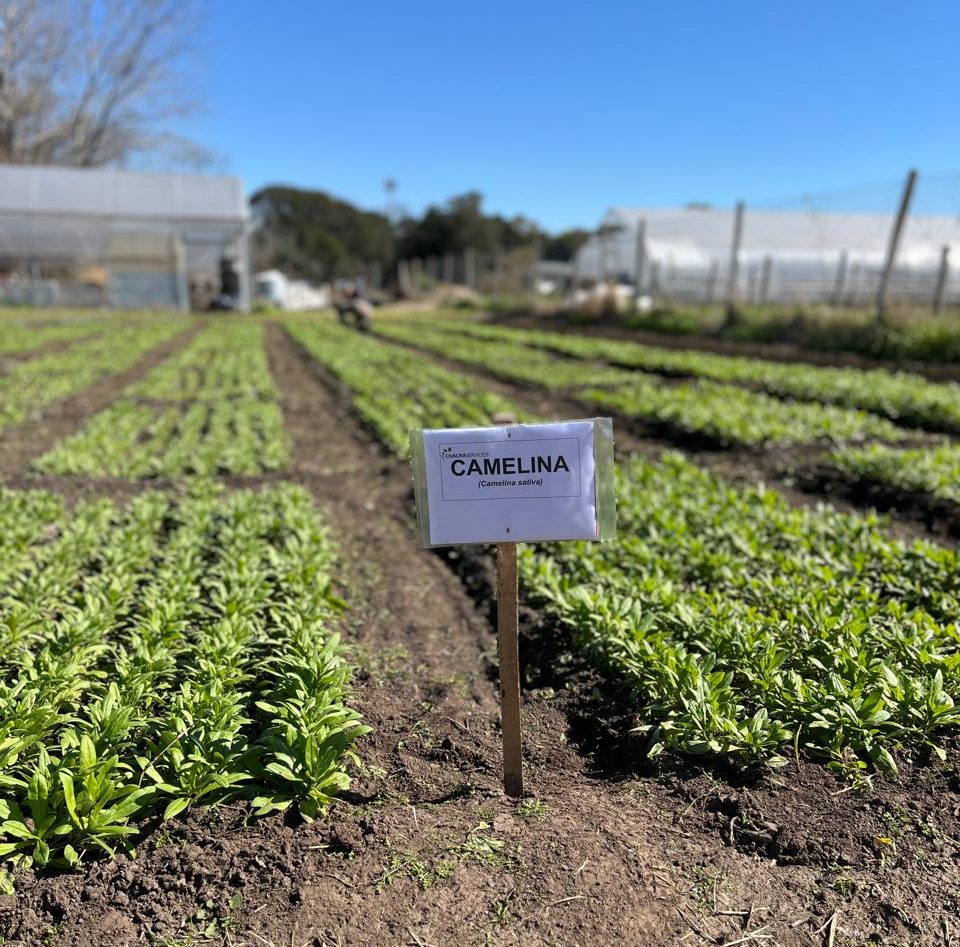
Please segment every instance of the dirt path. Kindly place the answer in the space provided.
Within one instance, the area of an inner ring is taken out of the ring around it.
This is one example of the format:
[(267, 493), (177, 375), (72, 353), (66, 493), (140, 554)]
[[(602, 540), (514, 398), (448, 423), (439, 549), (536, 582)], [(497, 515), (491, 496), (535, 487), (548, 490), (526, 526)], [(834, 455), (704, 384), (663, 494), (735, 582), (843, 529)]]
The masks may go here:
[[(0, 897), (0, 932), (10, 931), (5, 945), (51, 943), (58, 947), (211, 944), (251, 947), (528, 945), (819, 944), (845, 947), (874, 936), (943, 947), (941, 919), (958, 914), (957, 775), (932, 773), (860, 798), (815, 765), (750, 778), (690, 765), (645, 767), (634, 760), (616, 685), (592, 674), (564, 645), (562, 633), (525, 612), (523, 641), (525, 765), (530, 798), (519, 805), (501, 795), (494, 644), (482, 557), (446, 558), (418, 549), (410, 523), (408, 468), (383, 452), (359, 426), (343, 393), (277, 325), (269, 325), (267, 348), (296, 452), (292, 478), (312, 489), (336, 534), (343, 560), (343, 595), (351, 604), (342, 632), (356, 646), (362, 667), (355, 701), (375, 731), (363, 741), (355, 783), (326, 818), (307, 826), (281, 816), (250, 822), (243, 806), (198, 811), (147, 834), (135, 858), (99, 863), (80, 875), (22, 880), (15, 900)], [(891, 816), (900, 819), (895, 853), (877, 852), (873, 838), (892, 833)]]

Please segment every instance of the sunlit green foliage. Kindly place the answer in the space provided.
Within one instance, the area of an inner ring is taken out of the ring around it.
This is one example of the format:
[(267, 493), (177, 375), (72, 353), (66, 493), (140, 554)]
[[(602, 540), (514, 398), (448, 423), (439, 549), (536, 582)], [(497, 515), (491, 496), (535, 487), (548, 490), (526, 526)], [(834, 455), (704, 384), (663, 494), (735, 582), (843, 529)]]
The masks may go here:
[(124, 397), (91, 419), (79, 433), (56, 446), (33, 464), (38, 472), (79, 475), (103, 475), (133, 478), (227, 473), (255, 474), (284, 468), (289, 460), (289, 443), (264, 349), (264, 325), (247, 322), (209, 326), (184, 348), (125, 391)]
[(951, 443), (922, 448), (898, 449), (881, 445), (874, 445), (857, 449), (847, 449), (833, 452), (827, 460), (830, 465), (848, 474), (892, 488), (929, 494), (934, 497), (960, 504), (960, 445)]
[(841, 513), (829, 507), (795, 510), (770, 490), (734, 488), (673, 454), (657, 462), (635, 458), (618, 474), (619, 540), (609, 544), (573, 543), (526, 549), (521, 559), (525, 588), (548, 612), (571, 628), (581, 647), (634, 686), (653, 753), (667, 746), (687, 752), (723, 754), (742, 760), (781, 761), (791, 746), (849, 772), (871, 765), (892, 773), (895, 752), (914, 753), (923, 746), (940, 753), (939, 733), (960, 723), (960, 633), (955, 625), (960, 595), (960, 571), (955, 553), (920, 541), (908, 546), (890, 539), (874, 519)]
[(790, 402), (735, 386), (705, 381), (667, 385), (650, 376), (580, 360), (554, 356), (542, 350), (502, 339), (486, 339), (450, 329), (390, 324), (377, 329), (386, 336), (479, 367), (499, 377), (553, 389), (562, 388), (574, 389), (574, 396), (589, 405), (612, 410), (632, 418), (668, 427), (676, 431), (707, 436), (720, 442), (749, 444), (858, 440), (870, 437), (896, 442), (905, 434), (886, 419), (848, 408), (810, 403)]
[(136, 324), (122, 323), (103, 335), (79, 342), (66, 350), (21, 362), (0, 378), (0, 428), (27, 420), (52, 403), (78, 393), (101, 378), (126, 370), (148, 351), (187, 327), (183, 320), (162, 318)]
[(123, 510), (104, 500), (84, 503), (69, 517), (46, 494), (0, 491), (0, 522), (17, 521), (19, 530), (0, 566), (0, 853), (19, 864), (78, 863), (92, 852), (112, 852), (135, 832), (135, 821), (152, 812), (170, 818), (196, 802), (249, 797), (261, 813), (295, 804), (305, 817), (314, 817), (349, 782), (343, 766), (363, 728), (346, 703), (349, 670), (330, 624), (342, 606), (330, 589), (333, 548), (306, 492), (292, 485), (226, 494), (203, 482), (181, 498), (146, 492)]
[(824, 367), (686, 350), (660, 348), (622, 340), (582, 335), (460, 323), (450, 330), (478, 338), (526, 345), (583, 359), (595, 359), (615, 365), (665, 375), (698, 377), (720, 382), (732, 382), (756, 386), (773, 395), (858, 408), (902, 422), (938, 430), (960, 432), (960, 385), (953, 383), (937, 383), (912, 373), (882, 370)]
[(427, 357), (329, 323), (315, 320), (290, 320), (286, 325), (291, 334), (318, 362), (326, 367), (351, 390), (354, 408), (363, 420), (391, 450), (401, 455), (407, 453), (409, 432), (415, 428), (489, 425), (495, 412), (510, 412), (518, 416), (515, 406), (503, 398), (477, 385), (473, 379), (440, 368)]

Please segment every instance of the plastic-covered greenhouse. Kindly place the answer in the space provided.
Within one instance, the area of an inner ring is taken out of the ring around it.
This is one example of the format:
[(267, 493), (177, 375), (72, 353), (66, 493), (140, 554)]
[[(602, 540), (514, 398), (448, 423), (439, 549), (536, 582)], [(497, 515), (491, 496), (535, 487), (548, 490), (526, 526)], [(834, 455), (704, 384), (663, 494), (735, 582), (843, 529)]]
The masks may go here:
[(249, 308), (248, 218), (243, 186), (238, 178), (119, 170), (0, 165), (0, 304), (177, 308), (202, 307), (226, 295), (241, 309)]
[[(892, 224), (892, 214), (754, 210), (746, 207), (736, 278), (736, 298), (753, 302), (823, 301), (856, 305), (872, 300), (879, 284)], [(683, 300), (709, 302), (727, 297), (735, 211), (694, 206), (681, 209), (612, 208), (603, 220), (598, 234), (581, 249), (575, 264), (579, 279), (610, 279), (637, 284), (644, 293)], [(919, 303), (933, 298), (944, 266), (944, 247), (947, 251), (945, 298), (950, 303), (960, 302), (960, 219), (956, 216), (911, 216), (907, 219), (891, 281), (890, 297)], [(641, 222), (644, 239), (640, 248)]]

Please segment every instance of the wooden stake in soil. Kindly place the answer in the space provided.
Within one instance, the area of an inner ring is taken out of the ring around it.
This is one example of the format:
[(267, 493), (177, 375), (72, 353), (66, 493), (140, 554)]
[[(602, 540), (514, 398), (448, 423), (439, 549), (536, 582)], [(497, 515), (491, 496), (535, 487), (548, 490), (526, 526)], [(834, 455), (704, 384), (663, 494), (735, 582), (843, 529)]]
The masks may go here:
[(503, 777), (505, 794), (515, 798), (523, 796), (521, 741), (518, 630), (518, 593), (517, 544), (512, 542), (497, 543), (497, 600), (499, 667), (503, 753)]

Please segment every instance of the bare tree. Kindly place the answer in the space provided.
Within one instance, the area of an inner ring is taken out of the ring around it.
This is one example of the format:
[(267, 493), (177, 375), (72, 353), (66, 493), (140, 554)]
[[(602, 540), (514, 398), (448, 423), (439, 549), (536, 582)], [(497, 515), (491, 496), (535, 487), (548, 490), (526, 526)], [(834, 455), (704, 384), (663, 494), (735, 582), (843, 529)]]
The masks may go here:
[(171, 124), (193, 107), (195, 100), (184, 87), (191, 39), (195, 35), (197, 8), (195, 0), (0, 0), (0, 161), (10, 163), (46, 163), (81, 166), (123, 163), (140, 154), (162, 152), (177, 160), (200, 161), (203, 151), (171, 132)]

